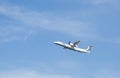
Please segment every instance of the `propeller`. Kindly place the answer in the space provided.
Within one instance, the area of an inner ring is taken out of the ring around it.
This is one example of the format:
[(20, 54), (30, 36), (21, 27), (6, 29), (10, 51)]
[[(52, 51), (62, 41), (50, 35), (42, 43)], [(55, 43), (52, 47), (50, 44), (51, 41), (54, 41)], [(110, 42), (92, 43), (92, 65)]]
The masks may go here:
[(71, 41), (69, 41), (68, 43), (70, 46)]

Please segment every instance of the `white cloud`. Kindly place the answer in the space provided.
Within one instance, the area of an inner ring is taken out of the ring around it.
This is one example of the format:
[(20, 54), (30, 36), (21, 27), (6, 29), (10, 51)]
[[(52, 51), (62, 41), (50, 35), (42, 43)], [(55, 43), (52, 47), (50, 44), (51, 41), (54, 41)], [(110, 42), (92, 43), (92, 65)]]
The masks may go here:
[(105, 70), (98, 71), (96, 72), (95, 77), (96, 78), (119, 78), (120, 77), (119, 72), (114, 71), (116, 72), (114, 72), (109, 70), (110, 71), (103, 69)]
[(6, 42), (16, 40), (25, 40), (34, 33), (34, 30), (27, 29), (23, 27), (19, 26), (3, 26), (1, 27), (0, 28), (0, 42)]
[(72, 2), (76, 3), (74, 2), (78, 3), (82, 3), (80, 2), (87, 3), (96, 5), (103, 4), (113, 4), (119, 2), (119, 0), (73, 0), (75, 1), (71, 0), (52, 0), (52, 1), (64, 3), (62, 2), (67, 3)]
[[(2, 24), (0, 28), (0, 42), (6, 42), (16, 40), (25, 40), (30, 36), (38, 31), (39, 30), (35, 27), (29, 26), (26, 24), (25, 25), (23, 20), (25, 19), (21, 19), (25, 17), (26, 21), (30, 18), (27, 18), (23, 15), (21, 15), (25, 12), (22, 13), (20, 8), (15, 6), (14, 7), (8, 6), (0, 6), (0, 14), (4, 16), (6, 16), (11, 19), (7, 20), (8, 19), (2, 21), (5, 21), (5, 24)], [(30, 19), (32, 19), (31, 17)]]
[(49, 74), (43, 74), (39, 72), (35, 71), (25, 71), (18, 70), (14, 71), (10, 71), (4, 72), (0, 72), (0, 78), (73, 78), (71, 76), (67, 75), (63, 75)]
[[(45, 73), (44, 71), (44, 73), (39, 71), (31, 70), (12, 70), (4, 71), (0, 71), (0, 78), (80, 78), (80, 77), (84, 78), (88, 78), (89, 76), (95, 78), (119, 78), (120, 74), (119, 76), (119, 71), (117, 72), (118, 71), (105, 70), (107, 69), (101, 70), (101, 71), (97, 69), (95, 71), (87, 72), (89, 71), (84, 71), (85, 67), (83, 70), (79, 70), (82, 72), (78, 72), (80, 73), (76, 76), (75, 72), (72, 74), (67, 74), (69, 75), (63, 74), (62, 74), (46, 73), (48, 72)], [(70, 72), (70, 71), (68, 71), (66, 72)], [(78, 73), (77, 70), (76, 73)], [(72, 72), (74, 71), (71, 71), (71, 73)], [(63, 70), (64, 72), (64, 69)]]
[[(69, 60), (61, 60), (63, 61), (58, 61), (60, 62), (56, 63), (54, 67), (59, 68), (58, 70), (64, 69), (64, 71), (67, 70), (68, 71), (72, 71), (70, 72), (80, 69), (82, 70), (81, 67), (82, 69), (82, 64), (78, 64), (80, 63), (75, 61)], [(80, 67), (80, 68), (79, 69), (79, 67)]]
[(4, 6), (0, 7), (0, 13), (9, 17), (13, 19), (17, 20), (22, 23), (28, 25), (30, 26), (28, 27), (40, 28), (49, 29), (47, 30), (52, 30), (60, 32), (69, 34), (74, 35), (80, 36), (83, 37), (92, 37), (93, 35), (93, 33), (92, 32), (94, 27), (92, 27), (89, 23), (89, 26), (87, 22), (83, 22), (74, 20), (71, 20), (59, 17), (54, 17), (53, 15), (52, 19), (50, 15), (49, 17), (49, 14), (45, 16), (45, 15), (39, 12), (31, 11), (26, 11), (18, 7), (7, 6), (3, 7)]
[[(95, 4), (102, 4), (109, 3), (113, 2), (113, 0), (84, 0), (84, 1)], [(116, 0), (114, 0), (114, 1), (115, 1)]]
[[(0, 6), (0, 14), (4, 15), (12, 19), (13, 19), (21, 24), (21, 22), (23, 26), (14, 26), (14, 23), (13, 25), (12, 27), (10, 25), (8, 29), (4, 27), (2, 28), (1, 26), (2, 30), (3, 28), (5, 29), (1, 31), (3, 32), (0, 32), (1, 39), (0, 40), (1, 41), (18, 40), (24, 39), (22, 40), (24, 40), (28, 38), (33, 32), (37, 32), (38, 31), (42, 28), (45, 29), (59, 32), (75, 36), (86, 39), (92, 40), (105, 41), (109, 41), (108, 38), (104, 38), (97, 33), (97, 28), (94, 24), (87, 22), (89, 21), (73, 20), (65, 17), (61, 17), (58, 15), (59, 16), (55, 15), (51, 15), (48, 13), (39, 12), (35, 11), (31, 11), (23, 9), (17, 6)], [(14, 29), (13, 27), (18, 28), (21, 30), (15, 30)], [(7, 33), (9, 36), (5, 38), (4, 38), (6, 35)], [(25, 30), (22, 30), (20, 29), (22, 28)], [(15, 22), (13, 20), (12, 24), (13, 23)], [(23, 36), (22, 32), (23, 33), (25, 34)], [(118, 42), (120, 41), (117, 38)], [(16, 35), (14, 34), (19, 33)], [(74, 16), (73, 14), (75, 13), (71, 14)], [(20, 36), (21, 33), (22, 35)], [(113, 42), (112, 39), (111, 41)], [(3, 33), (4, 32), (6, 33)], [(11, 35), (12, 34), (14, 35)]]

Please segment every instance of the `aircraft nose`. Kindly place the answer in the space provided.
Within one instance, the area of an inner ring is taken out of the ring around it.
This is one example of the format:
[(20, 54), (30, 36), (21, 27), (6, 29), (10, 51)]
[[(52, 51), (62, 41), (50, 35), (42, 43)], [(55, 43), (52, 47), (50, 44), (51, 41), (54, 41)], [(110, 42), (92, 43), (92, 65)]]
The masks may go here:
[(54, 45), (55, 44), (58, 42), (54, 41)]
[(54, 44), (58, 44), (57, 40), (56, 42), (55, 40)]
[(55, 41), (54, 44), (61, 44), (61, 42), (57, 41)]

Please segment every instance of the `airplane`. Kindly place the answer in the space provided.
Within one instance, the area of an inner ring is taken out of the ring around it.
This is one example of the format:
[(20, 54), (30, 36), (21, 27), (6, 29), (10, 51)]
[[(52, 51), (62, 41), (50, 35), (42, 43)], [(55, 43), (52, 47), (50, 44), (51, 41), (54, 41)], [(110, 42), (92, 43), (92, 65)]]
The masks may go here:
[(68, 43), (69, 44), (64, 43), (60, 41), (55, 41), (54, 44), (64, 47), (64, 49), (68, 49), (82, 53), (90, 53), (90, 49), (91, 50), (93, 46), (89, 46), (85, 49), (79, 48), (78, 45), (80, 41), (77, 41), (73, 43), (72, 44), (70, 40)]

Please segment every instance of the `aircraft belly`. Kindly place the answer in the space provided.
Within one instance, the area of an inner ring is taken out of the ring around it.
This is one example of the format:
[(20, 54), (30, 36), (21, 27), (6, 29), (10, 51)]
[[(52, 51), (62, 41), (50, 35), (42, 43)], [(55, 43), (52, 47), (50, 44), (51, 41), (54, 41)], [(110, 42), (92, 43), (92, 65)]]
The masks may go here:
[(76, 51), (81, 52), (85, 52), (85, 50), (83, 49), (78, 48), (74, 48), (75, 50)]
[(70, 45), (66, 44), (64, 45), (65, 47), (70, 49), (72, 47)]

